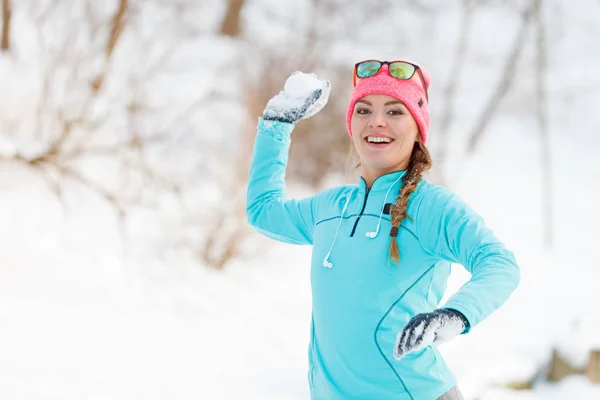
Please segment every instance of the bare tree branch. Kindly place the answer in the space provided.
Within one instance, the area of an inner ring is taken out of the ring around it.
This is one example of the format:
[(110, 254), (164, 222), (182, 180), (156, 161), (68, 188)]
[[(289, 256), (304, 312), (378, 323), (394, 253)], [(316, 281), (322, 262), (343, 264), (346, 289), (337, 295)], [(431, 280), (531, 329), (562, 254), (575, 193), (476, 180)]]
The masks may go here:
[[(10, 157), (0, 157), (0, 161), (11, 162), (16, 162), (41, 171), (46, 173), (46, 168), (50, 168), (55, 170), (64, 177), (72, 179), (91, 190), (111, 204), (118, 212), (121, 217), (125, 215), (125, 204), (119, 199), (117, 195), (104, 188), (100, 185), (88, 179), (70, 166), (59, 163), (56, 159), (49, 156), (47, 158), (41, 157), (37, 157), (29, 159), (18, 153)], [(55, 181), (48, 181), (48, 185), (51, 191), (60, 199), (62, 195), (59, 182)]]
[(532, 0), (532, 5), (522, 13), (522, 18), (521, 25), (515, 38), (513, 44), (510, 54), (505, 57), (506, 61), (501, 70), (503, 73), (497, 87), (486, 104), (475, 125), (469, 136), (467, 149), (467, 153), (473, 153), (487, 126), (491, 121), (495, 113), (501, 102), (515, 80), (514, 78), (517, 65), (525, 45), (530, 23), (535, 9), (535, 0)]
[(93, 191), (114, 207), (118, 213), (119, 217), (123, 218), (125, 214), (125, 206), (119, 198), (113, 193), (107, 190), (100, 185), (88, 179), (74, 169), (68, 166), (58, 164), (54, 164), (54, 167), (64, 176), (73, 179)]
[(111, 26), (111, 31), (108, 42), (106, 50), (106, 57), (110, 58), (125, 26), (125, 17), (129, 7), (128, 0), (119, 0), (119, 6), (113, 18)]
[[(183, 20), (179, 14), (192, 7), (201, 7), (189, 0), (155, 1), (163, 5), (165, 13), (162, 20), (172, 31), (157, 30), (148, 32), (145, 28), (147, 22), (137, 15), (146, 16), (144, 6), (128, 0), (113, 1), (110, 9), (95, 6), (93, 1), (77, 2), (58, 0), (52, 2), (28, 2), (27, 11), (36, 31), (40, 62), (36, 72), (40, 83), (38, 96), (28, 109), (30, 114), (18, 120), (2, 121), (8, 135), (14, 135), (15, 151), (6, 149), (0, 156), (0, 162), (9, 162), (33, 171), (65, 207), (67, 195), (74, 186), (102, 199), (123, 218), (134, 208), (149, 207), (159, 210), (174, 199), (184, 203), (184, 199), (196, 196), (205, 197), (201, 186), (188, 177), (197, 175), (204, 159), (222, 161), (223, 151), (197, 134), (189, 142), (202, 145), (200, 158), (196, 148), (184, 145), (178, 139), (179, 133), (198, 129), (198, 109), (211, 107), (224, 99), (225, 92), (205, 90), (179, 97), (177, 103), (161, 104), (161, 95), (167, 92), (162, 80), (178, 77), (177, 65), (182, 65), (187, 73), (192, 72), (186, 46), (210, 30), (186, 29), (194, 25)], [(173, 218), (195, 222), (183, 233), (179, 233), (198, 257), (204, 251), (204, 243), (193, 239), (207, 226), (213, 225), (224, 234), (208, 245), (211, 265), (221, 269), (238, 252), (245, 236), (244, 199), (241, 178), (237, 177), (223, 189), (237, 194), (228, 207), (217, 213), (208, 212), (194, 203), (184, 215), (184, 207), (169, 215), (155, 214), (156, 218), (169, 220)], [(130, 45), (131, 54), (121, 55), (121, 46)], [(174, 155), (185, 157), (185, 162), (172, 163)], [(49, 34), (57, 26), (65, 27), (53, 36)], [(107, 90), (113, 79), (120, 84)], [(165, 232), (164, 240), (169, 241), (171, 232)], [(13, 2), (0, 0), (0, 7)], [(208, 224), (197, 223), (203, 217)], [(126, 33), (128, 42), (122, 42)]]
[[(70, 138), (75, 128), (81, 126), (86, 120), (86, 115), (89, 108), (97, 97), (106, 77), (111, 62), (114, 49), (120, 37), (125, 25), (128, 8), (128, 0), (120, 0), (119, 5), (112, 20), (110, 34), (105, 51), (105, 57), (103, 67), (99, 75), (92, 81), (91, 86), (92, 89), (89, 95), (83, 102), (77, 118), (61, 118), (61, 132), (59, 136), (52, 141), (45, 153), (40, 156), (46, 158), (51, 157), (55, 154), (59, 154)], [(46, 72), (44, 83), (44, 91), (48, 90), (50, 75), (54, 73), (54, 68), (48, 68)], [(40, 99), (38, 118), (39, 118), (38, 124), (41, 128), (41, 111), (43, 111), (45, 99)], [(74, 61), (72, 64), (71, 76), (73, 79), (77, 75), (76, 70), (80, 63)], [(55, 58), (57, 62), (63, 61), (67, 54), (63, 54), (63, 56)], [(61, 50), (66, 53), (68, 47), (65, 41), (65, 45)]]
[[(223, 225), (222, 223), (225, 218), (224, 214), (214, 218), (215, 225), (214, 229), (210, 229), (200, 255), (201, 259), (208, 264), (208, 266), (218, 269), (223, 269), (226, 264), (239, 252), (239, 246), (244, 235), (243, 234), (244, 227), (242, 223), (238, 223), (233, 232), (223, 235)], [(215, 251), (217, 247), (216, 242), (217, 237), (226, 237), (225, 243), (222, 244), (222, 248), (219, 252)], [(243, 217), (238, 219), (238, 221), (243, 221)]]
[(92, 81), (91, 86), (93, 91), (96, 92), (100, 91), (103, 85), (112, 57), (112, 55), (117, 44), (125, 27), (127, 14), (129, 10), (129, 5), (128, 0), (119, 0), (119, 5), (112, 20), (110, 33), (105, 51), (105, 60), (103, 68), (100, 74)]
[(247, 226), (245, 222), (245, 191), (239, 182), (243, 177), (238, 177), (227, 190), (229, 194), (233, 193), (233, 196), (217, 210), (214, 210), (210, 224), (210, 228), (206, 231), (207, 235), (202, 250), (199, 254), (201, 258), (207, 265), (217, 269), (221, 269), (234, 257), (240, 253), (240, 249), (246, 236), (245, 233)]

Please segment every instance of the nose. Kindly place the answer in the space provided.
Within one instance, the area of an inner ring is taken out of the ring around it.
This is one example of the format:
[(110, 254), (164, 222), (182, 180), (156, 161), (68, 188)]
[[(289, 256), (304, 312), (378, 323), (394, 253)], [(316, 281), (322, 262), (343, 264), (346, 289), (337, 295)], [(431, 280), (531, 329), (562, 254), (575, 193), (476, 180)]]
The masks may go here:
[(374, 127), (382, 127), (386, 126), (386, 122), (384, 113), (382, 112), (376, 111), (378, 112), (372, 112), (371, 117), (369, 121), (369, 126)]

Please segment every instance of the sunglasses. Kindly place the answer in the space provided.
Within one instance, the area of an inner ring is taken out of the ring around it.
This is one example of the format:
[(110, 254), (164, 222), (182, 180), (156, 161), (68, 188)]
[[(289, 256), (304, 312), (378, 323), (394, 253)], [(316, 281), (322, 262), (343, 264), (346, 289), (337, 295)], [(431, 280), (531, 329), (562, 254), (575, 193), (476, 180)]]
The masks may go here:
[(419, 66), (415, 64), (405, 61), (390, 61), (366, 60), (355, 64), (354, 70), (353, 83), (354, 87), (358, 82), (358, 80), (373, 77), (377, 75), (381, 72), (383, 65), (388, 65), (388, 73), (391, 77), (402, 80), (408, 80), (412, 78), (416, 72), (420, 77), (428, 102), (428, 93), (423, 74)]

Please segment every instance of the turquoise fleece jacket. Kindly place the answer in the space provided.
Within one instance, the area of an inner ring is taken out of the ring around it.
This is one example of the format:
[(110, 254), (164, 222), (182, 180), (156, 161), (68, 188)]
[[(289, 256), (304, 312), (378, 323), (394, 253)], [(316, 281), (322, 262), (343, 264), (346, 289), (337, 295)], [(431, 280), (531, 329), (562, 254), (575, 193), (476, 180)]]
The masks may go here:
[(403, 170), (380, 176), (369, 189), (361, 177), (357, 184), (335, 187), (301, 200), (287, 199), (285, 195), (285, 174), (293, 124), (259, 119), (247, 192), (247, 216), (249, 224), (268, 237), (291, 244), (312, 245), (311, 277), (312, 315), (308, 377), (312, 399), (357, 399), (434, 400), (456, 384), (456, 380), (436, 348), (430, 346), (397, 360), (393, 356), (396, 336), (413, 316), (437, 309), (446, 288), (451, 263), (460, 263), (472, 274), (470, 280), (443, 305), (458, 310), (468, 319), (470, 330), (503, 304), (518, 286), (520, 275), (514, 256), (485, 225), (483, 219), (449, 190), (422, 179), (410, 197), (407, 218), (400, 227), (398, 237), (401, 261), (398, 265), (389, 259), (391, 222), (385, 204), (394, 203), (402, 183)]

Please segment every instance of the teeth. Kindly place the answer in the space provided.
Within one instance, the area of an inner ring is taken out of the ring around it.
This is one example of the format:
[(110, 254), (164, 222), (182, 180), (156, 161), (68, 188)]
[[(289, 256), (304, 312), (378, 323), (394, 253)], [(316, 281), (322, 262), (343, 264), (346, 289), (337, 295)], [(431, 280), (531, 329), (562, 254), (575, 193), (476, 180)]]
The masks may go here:
[(369, 137), (367, 138), (368, 142), (377, 143), (390, 143), (391, 141), (391, 139), (390, 138), (380, 137)]

